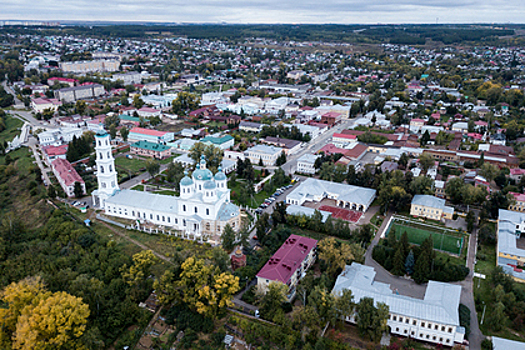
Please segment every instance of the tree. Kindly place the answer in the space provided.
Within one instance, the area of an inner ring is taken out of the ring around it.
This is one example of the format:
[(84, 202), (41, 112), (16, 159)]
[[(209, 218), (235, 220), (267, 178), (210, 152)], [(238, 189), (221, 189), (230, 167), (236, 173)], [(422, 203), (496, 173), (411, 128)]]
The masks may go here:
[(1, 300), (5, 305), (0, 311), (0, 347), (26, 350), (35, 349), (61, 349), (82, 348), (82, 344), (78, 340), (84, 333), (90, 312), (88, 306), (82, 302), (81, 298), (72, 296), (65, 292), (52, 293), (47, 291), (40, 277), (29, 277), (17, 283), (13, 283), (6, 287), (1, 294)]
[(280, 201), (275, 204), (274, 209), (271, 216), (274, 227), (280, 224), (285, 224), (286, 222), (286, 215), (287, 217), (286, 210), (286, 204), (284, 201)]
[(111, 139), (115, 139), (117, 134), (117, 129), (115, 125), (116, 124), (111, 124), (109, 127), (109, 133), (111, 137)]
[(76, 198), (79, 198), (83, 196), (84, 192), (82, 188), (81, 182), (75, 181), (74, 186), (74, 194)]
[(344, 243), (338, 244), (334, 237), (324, 238), (318, 245), (319, 251), (319, 258), (324, 261), (327, 267), (327, 273), (334, 276), (338, 269), (343, 269), (347, 262), (355, 259), (351, 246)]
[(260, 304), (260, 311), (262, 316), (266, 319), (273, 320), (276, 310), (281, 309), (281, 305), (287, 300), (286, 295), (288, 292), (288, 288), (284, 283), (278, 282), (273, 281), (269, 283), (264, 295), (261, 299)]
[(430, 273), (430, 260), (427, 254), (421, 253), (417, 259), (414, 270), (413, 278), (415, 282), (419, 284), (428, 282), (429, 277)]
[(223, 232), (221, 236), (221, 240), (223, 248), (228, 252), (232, 251), (235, 245), (236, 239), (236, 235), (234, 231), (231, 226), (228, 223), (224, 228)]
[(172, 103), (172, 112), (178, 115), (183, 114), (189, 110), (197, 109), (200, 103), (200, 98), (195, 95), (191, 93), (182, 91), (178, 94), (176, 99)]
[(152, 177), (153, 177), (158, 173), (160, 169), (160, 165), (157, 161), (153, 159), (148, 159), (150, 160), (147, 160), (145, 165), (146, 169), (150, 175)]
[(458, 177), (454, 177), (448, 181), (447, 182), (445, 189), (446, 196), (450, 198), (453, 203), (458, 204), (462, 202), (462, 198), (463, 188), (465, 185), (464, 180)]
[(484, 163), (481, 167), (480, 171), (480, 175), (484, 177), (489, 183), (496, 177), (499, 171), (498, 167), (492, 164), (488, 163)]
[(426, 145), (430, 140), (430, 135), (428, 130), (426, 130), (422, 136), (420, 140), (421, 147), (422, 146), (426, 146)]
[(426, 173), (429, 168), (434, 165), (434, 158), (428, 153), (422, 153), (419, 159), (419, 163), (422, 168), (423, 172)]
[(47, 193), (48, 195), (51, 199), (55, 199), (57, 195), (56, 192), (55, 187), (53, 185), (49, 185)]
[(120, 134), (122, 138), (125, 142), (128, 140), (129, 130), (128, 128), (124, 127), (120, 129)]
[(433, 192), (434, 181), (432, 178), (425, 176), (418, 176), (413, 179), (410, 183), (409, 188), (410, 186), (410, 191), (412, 195), (425, 194), (429, 195), (434, 193)]
[(406, 274), (411, 275), (414, 273), (415, 264), (415, 260), (414, 255), (412, 250), (411, 249), (405, 261), (405, 268)]
[(334, 325), (338, 317), (336, 306), (336, 301), (335, 296), (324, 288), (318, 285), (314, 287), (308, 298), (308, 305), (313, 307), (319, 316), (320, 320), (324, 323), (328, 322)]
[(348, 316), (349, 318), (353, 313), (355, 309), (355, 304), (353, 298), (352, 291), (349, 289), (344, 289), (340, 295), (336, 296), (335, 301), (335, 309), (337, 313), (338, 319), (339, 317), (343, 324)]
[(144, 102), (141, 98), (139, 94), (136, 94), (133, 98), (133, 106), (137, 109), (139, 109), (143, 107), (145, 103)]
[(280, 166), (285, 164), (287, 160), (285, 152), (283, 151), (277, 159), (275, 164), (276, 166)]
[(404, 169), (406, 169), (406, 167), (410, 159), (406, 153), (402, 153), (398, 162), (399, 165)]
[(170, 182), (175, 184), (175, 187), (176, 191), (180, 191), (180, 183), (181, 179), (185, 176), (184, 173), (184, 167), (181, 163), (171, 162), (170, 162), (165, 172), (166, 177), (166, 181)]
[(189, 156), (198, 164), (204, 154), (206, 161), (206, 165), (208, 169), (213, 172), (216, 172), (222, 161), (223, 157), (223, 151), (218, 147), (211, 145), (206, 145), (200, 142), (197, 142), (191, 147)]
[(399, 276), (404, 275), (406, 270), (405, 265), (405, 263), (406, 259), (404, 255), (402, 246), (400, 244), (394, 255), (393, 266), (392, 273)]
[(189, 307), (201, 314), (211, 317), (216, 317), (219, 312), (225, 308), (233, 305), (232, 299), (234, 295), (239, 289), (239, 278), (227, 273), (221, 273), (219, 268), (209, 264), (206, 264), (204, 260), (193, 257), (188, 257), (181, 266), (180, 280), (177, 283), (177, 289), (180, 291), (182, 300)]
[(259, 217), (256, 223), (256, 235), (258, 240), (261, 241), (263, 240), (270, 225), (270, 216), (268, 213), (264, 212)]
[(475, 213), (473, 211), (469, 211), (466, 217), (467, 226), (467, 230), (470, 232), (472, 232), (473, 231), (476, 219)]
[(505, 305), (501, 302), (497, 302), (487, 317), (487, 323), (492, 329), (493, 330), (497, 332), (504, 328), (506, 325), (508, 321), (508, 319), (505, 313)]
[(82, 302), (81, 298), (72, 296), (65, 292), (57, 292), (46, 298), (36, 305), (24, 308), (17, 323), (17, 329), (14, 337), (13, 348), (22, 350), (54, 348), (55, 349), (61, 349), (82, 348), (81, 342), (77, 339), (84, 333), (90, 312), (88, 306)]
[(126, 263), (121, 267), (122, 277), (132, 289), (132, 297), (138, 301), (147, 289), (147, 279), (150, 275), (150, 268), (157, 262), (157, 258), (151, 250), (144, 250), (132, 256), (133, 264), (128, 267)]
[(387, 330), (387, 322), (389, 314), (389, 309), (387, 305), (383, 303), (377, 303), (377, 309), (374, 305), (374, 299), (367, 297), (361, 298), (360, 302), (356, 305), (356, 310), (357, 314), (356, 319), (357, 326), (361, 336), (368, 336), (373, 341), (378, 341), (383, 333)]
[(80, 115), (84, 115), (85, 111), (87, 106), (85, 101), (81, 100), (78, 100), (75, 104), (75, 112)]

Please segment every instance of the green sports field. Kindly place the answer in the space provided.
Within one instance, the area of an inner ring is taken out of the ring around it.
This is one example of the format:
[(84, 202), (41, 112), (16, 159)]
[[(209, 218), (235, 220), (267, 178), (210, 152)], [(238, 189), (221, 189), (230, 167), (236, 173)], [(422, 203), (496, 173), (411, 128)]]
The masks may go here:
[(393, 221), (389, 229), (395, 228), (396, 238), (399, 240), (403, 232), (407, 232), (409, 243), (419, 245), (431, 234), (434, 245), (434, 249), (448, 252), (460, 256), (464, 241), (464, 237), (456, 236), (439, 229), (438, 227), (434, 228), (427, 228), (423, 226), (419, 226), (416, 224), (400, 222), (401, 221)]

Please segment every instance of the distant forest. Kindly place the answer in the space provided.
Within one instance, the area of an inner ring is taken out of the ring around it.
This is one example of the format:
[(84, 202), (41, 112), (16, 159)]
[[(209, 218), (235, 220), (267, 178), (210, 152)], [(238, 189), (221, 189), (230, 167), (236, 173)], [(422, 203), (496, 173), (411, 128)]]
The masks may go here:
[(87, 35), (103, 37), (142, 38), (162, 35), (173, 36), (182, 36), (199, 39), (217, 39), (238, 41), (247, 38), (261, 38), (279, 40), (343, 42), (348, 43), (382, 43), (423, 45), (430, 40), (447, 44), (456, 44), (474, 42), (481, 42), (494, 43), (499, 37), (513, 35), (519, 26), (505, 26), (505, 29), (496, 29), (491, 26), (473, 25), (338, 25), (334, 24), (318, 25), (293, 25), (289, 24), (277, 25), (209, 25), (205, 24), (191, 25), (150, 25), (127, 24), (123, 25), (75, 25), (56, 28), (44, 27), (40, 28), (30, 27), (5, 27), (0, 29), (0, 33), (8, 31), (12, 33), (16, 32), (26, 34), (37, 32), (49, 35), (58, 34)]

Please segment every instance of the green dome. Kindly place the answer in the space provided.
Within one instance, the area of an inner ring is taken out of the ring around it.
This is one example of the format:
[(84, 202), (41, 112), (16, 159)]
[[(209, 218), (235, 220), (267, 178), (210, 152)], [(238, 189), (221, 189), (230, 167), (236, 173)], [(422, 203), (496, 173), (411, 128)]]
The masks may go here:
[(214, 182), (209, 180), (205, 182), (203, 187), (205, 188), (203, 189), (211, 190), (216, 188), (216, 186)]
[(180, 186), (189, 186), (193, 185), (193, 181), (190, 177), (186, 176), (180, 181)]

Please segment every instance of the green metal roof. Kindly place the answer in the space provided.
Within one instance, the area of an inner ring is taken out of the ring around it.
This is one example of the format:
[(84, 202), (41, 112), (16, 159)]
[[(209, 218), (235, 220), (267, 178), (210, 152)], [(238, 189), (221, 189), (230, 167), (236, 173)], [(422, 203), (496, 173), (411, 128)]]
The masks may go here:
[(171, 147), (164, 145), (150, 142), (146, 141), (139, 141), (135, 143), (130, 146), (148, 150), (162, 152), (167, 150)]
[(200, 140), (200, 142), (208, 142), (219, 145), (227, 142), (233, 139), (234, 138), (230, 135), (224, 135), (226, 136), (220, 137), (221, 138), (211, 136), (207, 136)]
[(138, 117), (131, 116), (129, 115), (123, 114), (118, 117), (122, 120), (124, 120), (136, 122), (140, 122), (140, 118)]

